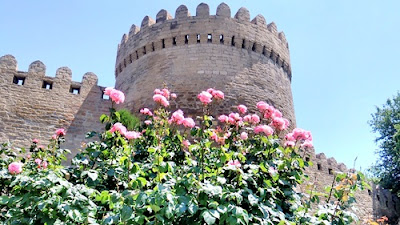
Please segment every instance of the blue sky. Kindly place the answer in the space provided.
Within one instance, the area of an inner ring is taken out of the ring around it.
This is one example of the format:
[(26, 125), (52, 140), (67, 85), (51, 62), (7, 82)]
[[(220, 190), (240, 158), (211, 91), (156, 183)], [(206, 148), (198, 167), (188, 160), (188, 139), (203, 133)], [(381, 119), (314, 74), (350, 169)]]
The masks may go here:
[[(316, 152), (323, 152), (329, 157), (333, 157), (351, 167), (355, 158), (358, 157), (356, 168), (366, 168), (378, 158), (373, 154), (377, 148), (373, 134), (367, 122), (377, 106), (381, 106), (387, 98), (391, 98), (400, 88), (399, 64), (400, 40), (400, 1), (367, 1), (353, 0), (323, 1), (319, 0), (301, 1), (282, 0), (278, 1), (240, 1), (224, 1), (231, 7), (232, 15), (242, 6), (248, 8), (253, 19), (257, 14), (262, 14), (268, 22), (275, 21), (279, 31), (284, 31), (289, 42), (293, 75), (292, 86), (298, 127), (312, 130)], [(165, 9), (173, 15), (180, 4), (186, 4), (194, 16), (196, 7), (201, 1), (196, 0), (144, 1), (58, 1), (48, 0), (44, 1), (0, 0), (0, 55), (11, 54), (17, 58), (19, 70), (26, 71), (30, 63), (40, 59), (47, 67), (47, 76), (54, 76), (56, 69), (63, 66), (69, 66), (73, 73), (73, 80), (80, 81), (83, 74), (89, 71), (96, 73), (102, 86), (114, 86), (114, 68), (117, 46), (123, 34), (128, 32), (131, 24), (140, 25), (144, 16), (148, 15), (154, 18), (160, 9)], [(208, 2), (211, 14), (215, 14), (219, 1)]]

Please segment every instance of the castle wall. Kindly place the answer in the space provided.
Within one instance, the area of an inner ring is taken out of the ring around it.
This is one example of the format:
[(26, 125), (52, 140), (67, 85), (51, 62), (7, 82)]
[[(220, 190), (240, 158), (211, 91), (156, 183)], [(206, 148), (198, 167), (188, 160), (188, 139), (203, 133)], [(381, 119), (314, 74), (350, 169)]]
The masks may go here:
[[(17, 70), (17, 62), (14, 57), (10, 55), (0, 57), (0, 142), (11, 141), (15, 147), (30, 147), (32, 139), (36, 138), (40, 139), (42, 145), (46, 145), (57, 128), (65, 128), (67, 132), (66, 138), (67, 142), (61, 147), (76, 150), (84, 140), (86, 132), (93, 130), (101, 131), (102, 125), (99, 121), (100, 115), (108, 112), (111, 102), (108, 100), (102, 100), (102, 93), (103, 87), (97, 86), (97, 76), (92, 73), (86, 73), (83, 77), (82, 82), (75, 82), (71, 80), (71, 70), (66, 67), (59, 68), (56, 73), (56, 77), (49, 77), (45, 76), (46, 68), (42, 62), (38, 61), (33, 62), (29, 67), (28, 72), (22, 72)], [(73, 94), (73, 89), (77, 93), (79, 88), (79, 93)]]
[(267, 25), (264, 18), (259, 15), (250, 22), (249, 12), (242, 7), (233, 19), (230, 15), (230, 9), (224, 4), (219, 5), (216, 16), (210, 15), (207, 4), (200, 4), (197, 9), (196, 16), (190, 16), (186, 6), (179, 6), (174, 20), (164, 9), (157, 14), (156, 22), (147, 16), (143, 19), (141, 29), (133, 25), (128, 35), (124, 35), (117, 54), (116, 71), (116, 88), (126, 93), (126, 107), (136, 112), (142, 107), (150, 107), (154, 105), (151, 98), (154, 89), (163, 87), (164, 82), (174, 92), (179, 96), (176, 102), (172, 102), (172, 109), (179, 108), (191, 115), (201, 111), (202, 105), (195, 97), (201, 91), (211, 87), (221, 90), (225, 93), (226, 98), (223, 103), (217, 106), (216, 110), (221, 113), (230, 111), (232, 106), (239, 104), (245, 104), (253, 109), (257, 101), (264, 100), (281, 110), (288, 119), (295, 125), (295, 120), (291, 89), (291, 76), (288, 46), (283, 33), (278, 33), (274, 22)]

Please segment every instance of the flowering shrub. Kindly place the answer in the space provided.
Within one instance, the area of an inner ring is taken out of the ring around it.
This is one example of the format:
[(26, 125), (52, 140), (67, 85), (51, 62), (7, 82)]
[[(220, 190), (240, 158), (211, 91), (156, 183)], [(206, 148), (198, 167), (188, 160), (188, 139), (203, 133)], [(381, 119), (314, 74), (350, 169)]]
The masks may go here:
[[(0, 220), (8, 224), (34, 224), (38, 223), (59, 224), (242, 224), (350, 224), (355, 218), (347, 209), (354, 200), (354, 190), (363, 187), (362, 174), (337, 174), (324, 204), (320, 203), (318, 192), (301, 193), (295, 190), (307, 178), (303, 171), (311, 163), (304, 160), (299, 151), (312, 147), (312, 137), (310, 132), (297, 128), (283, 137), (290, 124), (278, 110), (264, 102), (257, 103), (258, 112), (248, 114), (247, 106), (239, 105), (236, 112), (218, 116), (218, 126), (212, 115), (206, 114), (196, 119), (187, 116), (180, 109), (172, 113), (167, 110), (170, 99), (178, 97), (165, 88), (155, 90), (153, 100), (160, 105), (153, 111), (147, 108), (140, 110), (144, 122), (135, 130), (129, 130), (121, 123), (119, 113), (112, 109), (110, 115), (104, 115), (100, 118), (107, 130), (99, 135), (100, 141), (90, 142), (72, 161), (73, 165), (68, 168), (62, 167), (60, 160), (66, 152), (59, 148), (66, 131), (58, 131), (48, 147), (38, 148), (38, 140), (32, 143), (30, 156), (23, 158), (19, 157), (5, 144), (0, 152), (4, 156), (0, 161), (0, 182), (1, 186), (0, 211)], [(198, 97), (205, 107), (224, 99), (224, 94), (219, 90), (209, 89), (200, 93)], [(123, 93), (109, 87), (106, 92), (116, 104), (123, 102)], [(313, 203), (319, 203), (319, 209), (313, 209)], [(92, 131), (89, 136), (96, 135)]]

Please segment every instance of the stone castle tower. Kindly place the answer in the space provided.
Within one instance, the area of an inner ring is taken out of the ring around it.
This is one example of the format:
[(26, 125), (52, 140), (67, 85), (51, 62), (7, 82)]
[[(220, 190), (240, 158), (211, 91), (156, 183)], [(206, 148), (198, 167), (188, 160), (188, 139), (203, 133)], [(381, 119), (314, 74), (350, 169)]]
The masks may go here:
[(154, 20), (148, 16), (144, 17), (140, 28), (133, 24), (128, 34), (124, 34), (118, 49), (115, 74), (116, 80), (116, 88), (123, 91), (126, 95), (126, 107), (136, 112), (151, 101), (153, 89), (162, 87), (164, 82), (172, 90), (177, 93), (179, 98), (172, 107), (183, 109), (187, 113), (194, 113), (201, 110), (201, 103), (196, 100), (196, 95), (201, 91), (211, 87), (225, 92), (226, 98), (217, 110), (221, 112), (230, 110), (231, 106), (239, 103), (254, 107), (257, 101), (263, 100), (277, 107), (295, 126), (295, 120), (291, 89), (291, 76), (290, 61), (288, 45), (283, 32), (278, 32), (275, 23), (267, 24), (263, 16), (259, 15), (250, 21), (250, 15), (248, 10), (241, 7), (232, 19), (230, 7), (223, 3), (219, 5), (216, 11), (216, 15), (210, 15), (210, 10), (207, 4), (202, 3), (197, 7), (195, 16), (191, 16), (186, 6), (182, 5), (177, 8), (174, 19), (166, 10), (161, 10)]
[[(154, 88), (161, 88), (165, 84), (178, 95), (176, 102), (171, 102), (171, 110), (178, 108), (183, 109), (186, 114), (196, 114), (202, 108), (195, 96), (201, 91), (211, 87), (221, 90), (226, 94), (226, 98), (216, 110), (220, 113), (230, 111), (230, 107), (239, 104), (245, 104), (251, 108), (258, 100), (264, 100), (278, 108), (295, 127), (295, 117), (291, 89), (291, 71), (288, 44), (283, 33), (278, 31), (274, 23), (267, 24), (263, 16), (259, 15), (251, 20), (248, 9), (242, 8), (232, 18), (229, 6), (223, 3), (219, 5), (215, 15), (211, 15), (208, 5), (202, 3), (197, 7), (195, 16), (191, 16), (186, 6), (182, 5), (176, 10), (174, 19), (166, 10), (161, 10), (157, 15), (155, 21), (147, 16), (143, 20), (140, 28), (133, 25), (128, 34), (123, 35), (122, 41), (118, 46), (115, 74), (116, 80), (116, 88), (123, 91), (126, 95), (124, 107), (136, 112), (142, 107), (151, 107), (152, 102), (151, 98)], [(85, 133), (90, 130), (101, 131), (103, 127), (99, 122), (100, 115), (106, 113), (111, 105), (110, 101), (103, 98), (104, 87), (97, 86), (97, 76), (92, 73), (86, 73), (81, 82), (71, 81), (71, 70), (64, 66), (57, 70), (55, 77), (46, 76), (46, 66), (40, 61), (33, 62), (29, 67), (28, 72), (19, 71), (16, 59), (10, 55), (0, 56), (0, 125), (0, 143), (10, 141), (17, 147), (29, 147), (33, 138), (40, 138), (43, 145), (57, 128), (63, 127), (67, 129), (66, 144), (62, 147), (72, 149), (79, 149), (82, 142), (86, 142)], [(372, 185), (372, 189), (357, 192), (357, 213), (362, 219), (368, 215), (379, 216), (385, 215), (394, 220), (400, 217), (400, 200), (388, 191)], [(319, 188), (330, 185), (334, 178), (333, 171), (345, 172), (348, 170), (344, 164), (336, 162), (335, 158), (328, 158), (322, 153), (311, 152), (306, 159), (315, 163), (308, 170), (310, 177), (318, 182)]]

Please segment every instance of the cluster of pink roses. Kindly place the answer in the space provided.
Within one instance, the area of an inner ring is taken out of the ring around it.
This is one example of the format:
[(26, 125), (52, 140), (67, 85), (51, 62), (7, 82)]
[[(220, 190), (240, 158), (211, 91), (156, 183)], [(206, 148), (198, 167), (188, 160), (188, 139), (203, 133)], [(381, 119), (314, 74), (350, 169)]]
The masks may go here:
[(285, 137), (285, 147), (293, 147), (297, 144), (295, 143), (300, 143), (300, 147), (305, 148), (311, 148), (313, 147), (312, 138), (311, 132), (300, 128), (296, 128), (290, 133), (288, 133)]
[(163, 89), (155, 89), (154, 91), (153, 100), (158, 103), (164, 106), (164, 107), (168, 107), (170, 104), (169, 102), (170, 98), (174, 99), (178, 96), (174, 93), (169, 93), (171, 92), (167, 89), (165, 88)]
[(178, 110), (174, 112), (169, 120), (168, 119), (169, 124), (174, 124), (181, 125), (181, 124), (185, 126), (187, 128), (193, 128), (195, 125), (195, 123), (193, 119), (191, 118), (185, 118), (182, 110)]
[(288, 120), (282, 117), (282, 113), (278, 110), (276, 109), (272, 106), (262, 101), (261, 101), (257, 103), (257, 107), (261, 113), (262, 113), (264, 118), (267, 119), (271, 120), (271, 124), (269, 124), (275, 128), (275, 129), (280, 130), (284, 130), (288, 128), (289, 126), (290, 125)]
[(42, 161), (40, 158), (36, 158), (38, 159), (35, 159), (35, 163), (37, 164), (39, 169), (46, 169), (48, 165), (47, 161)]
[(133, 131), (127, 131), (127, 129), (123, 124), (119, 123), (116, 123), (111, 127), (110, 132), (113, 133), (117, 131), (127, 139), (129, 140), (133, 139), (137, 139), (141, 137), (143, 135), (139, 132)]
[(125, 97), (124, 93), (120, 91), (115, 89), (112, 87), (108, 87), (104, 90), (104, 94), (109, 96), (113, 102), (114, 101), (117, 104), (123, 103), (125, 99)]
[(205, 105), (206, 105), (212, 102), (212, 98), (219, 100), (224, 99), (224, 93), (222, 91), (213, 89), (214, 88), (210, 88), (206, 91), (203, 91), (197, 96), (200, 101)]

